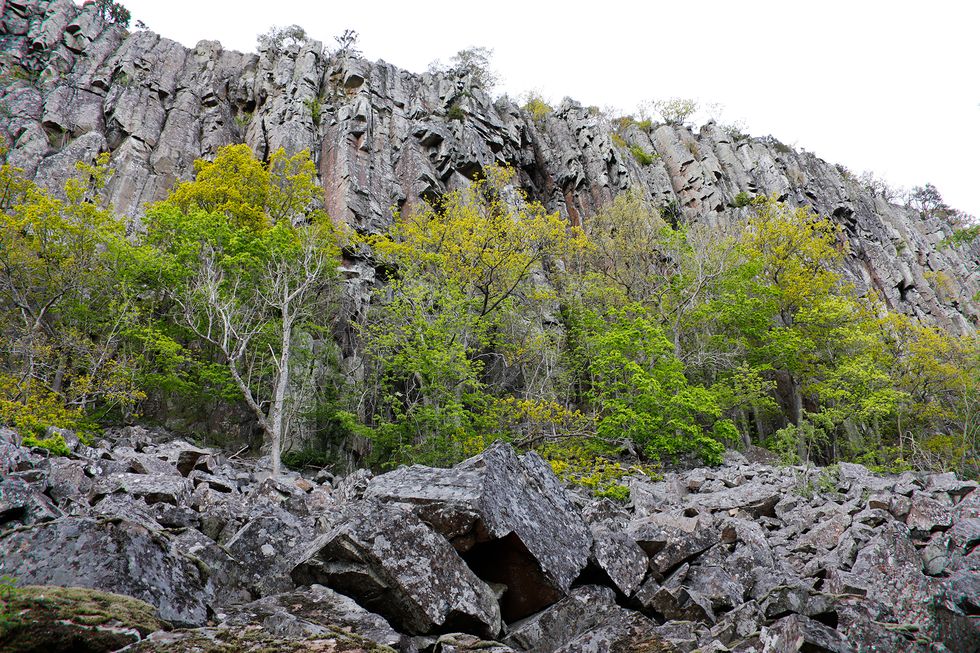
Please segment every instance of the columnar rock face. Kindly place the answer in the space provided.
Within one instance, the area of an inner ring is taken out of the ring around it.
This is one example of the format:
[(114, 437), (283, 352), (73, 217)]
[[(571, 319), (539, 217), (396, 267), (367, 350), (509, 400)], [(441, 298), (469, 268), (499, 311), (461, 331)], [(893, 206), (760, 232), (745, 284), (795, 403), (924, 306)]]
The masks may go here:
[(128, 32), (100, 20), (94, 7), (80, 8), (69, 0), (8, 0), (1, 6), (0, 35), (4, 81), (0, 86), (0, 133), (10, 145), (9, 161), (54, 186), (64, 179), (74, 162), (110, 150), (115, 171), (108, 194), (116, 208), (138, 222), (144, 203), (162, 198), (176, 180), (190, 176), (195, 158), (212, 157), (220, 146), (244, 141), (262, 157), (279, 147), (310, 150), (318, 164), (330, 215), (369, 232), (390, 222), (392, 207), (405, 208), (467, 183), (474, 173), (493, 163), (512, 164), (530, 195), (575, 223), (584, 222), (617, 194), (633, 188), (659, 206), (676, 205), (685, 218), (718, 225), (740, 215), (733, 201), (738, 192), (775, 194), (793, 204), (808, 204), (841, 224), (852, 248), (847, 271), (858, 288), (875, 288), (890, 306), (960, 332), (975, 331), (980, 311), (971, 299), (980, 288), (978, 248), (940, 246), (950, 227), (890, 203), (870, 192), (842, 168), (769, 139), (735, 139), (712, 123), (695, 132), (683, 126), (626, 127), (621, 136), (657, 157), (645, 166), (614, 141), (608, 118), (568, 100), (537, 121), (508, 99), (493, 100), (468, 78), (445, 74), (414, 74), (384, 63), (330, 54), (316, 40), (250, 55), (224, 50), (218, 42), (203, 41), (191, 50), (148, 31)]

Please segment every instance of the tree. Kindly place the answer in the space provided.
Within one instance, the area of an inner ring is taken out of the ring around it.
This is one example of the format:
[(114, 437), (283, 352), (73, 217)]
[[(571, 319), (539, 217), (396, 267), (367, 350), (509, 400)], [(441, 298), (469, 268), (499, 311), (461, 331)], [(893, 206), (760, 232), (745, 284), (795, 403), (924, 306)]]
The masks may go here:
[(94, 4), (101, 18), (106, 21), (119, 25), (125, 28), (129, 26), (131, 19), (131, 13), (123, 4), (110, 0), (96, 0), (83, 3), (86, 6)]
[(99, 206), (101, 190), (108, 176), (108, 155), (101, 155), (95, 165), (78, 163), (79, 175), (66, 181), (61, 198), (25, 178), (23, 172), (7, 164), (0, 167), (0, 315), (4, 316), (0, 330), (0, 420), (26, 428), (41, 430), (48, 425), (75, 428), (88, 413), (132, 405), (143, 396), (134, 384), (134, 363), (122, 346), (124, 332), (133, 317), (135, 295), (120, 276), (120, 261), (128, 248), (122, 224), (109, 211)]
[(492, 386), (502, 387), (498, 393), (536, 386), (537, 370), (548, 367), (547, 336), (540, 329), (541, 314), (554, 295), (539, 279), (547, 265), (583, 246), (580, 231), (569, 228), (557, 214), (549, 214), (538, 204), (527, 201), (511, 188), (513, 170), (492, 167), (469, 187), (447, 195), (435, 206), (398, 216), (388, 232), (365, 239), (394, 280), (378, 292), (378, 303), (361, 332), (379, 393), (369, 398), (366, 412), (379, 450), (397, 462), (422, 459), (434, 464), (447, 464), (475, 451), (466, 442), (486, 442), (496, 436)]
[(450, 59), (452, 70), (459, 74), (470, 76), (472, 83), (490, 93), (499, 80), (497, 75), (492, 69), (491, 60), (494, 52), (491, 48), (473, 46), (459, 51)]
[(339, 35), (334, 37), (336, 46), (333, 52), (334, 56), (341, 58), (355, 58), (360, 57), (362, 53), (358, 47), (359, 36), (358, 32), (352, 29), (346, 29)]
[(719, 463), (724, 448), (719, 439), (732, 439), (737, 432), (733, 424), (722, 417), (720, 408), (712, 391), (689, 383), (685, 376), (683, 363), (675, 356), (671, 341), (642, 306), (629, 304), (620, 309), (614, 308), (604, 313), (586, 313), (587, 337), (584, 341), (590, 377), (590, 399), (597, 413), (596, 434), (600, 440), (609, 443), (621, 442), (626, 439), (641, 447), (646, 456), (658, 460), (688, 452), (698, 453), (708, 463)]
[(675, 97), (671, 98), (654, 100), (650, 103), (653, 109), (661, 118), (665, 123), (673, 125), (682, 125), (686, 123), (697, 110), (698, 106), (697, 102), (688, 98)]
[(226, 367), (232, 381), (269, 442), (273, 475), (279, 475), (281, 449), (288, 436), (296, 392), (295, 357), (310, 345), (300, 332), (312, 332), (330, 323), (330, 287), (338, 254), (333, 231), (326, 216), (315, 206), (319, 203), (313, 165), (306, 151), (290, 157), (280, 150), (273, 154), (267, 167), (255, 159), (246, 145), (222, 147), (213, 162), (198, 161), (196, 180), (180, 184), (168, 199), (148, 211), (148, 244), (154, 250), (161, 286), (173, 303), (172, 318), (185, 326), (202, 344), (209, 345)]
[(257, 36), (258, 50), (269, 50), (276, 53), (280, 52), (285, 48), (295, 45), (303, 45), (308, 41), (308, 37), (304, 28), (296, 24), (284, 27), (278, 26), (271, 27), (268, 32)]

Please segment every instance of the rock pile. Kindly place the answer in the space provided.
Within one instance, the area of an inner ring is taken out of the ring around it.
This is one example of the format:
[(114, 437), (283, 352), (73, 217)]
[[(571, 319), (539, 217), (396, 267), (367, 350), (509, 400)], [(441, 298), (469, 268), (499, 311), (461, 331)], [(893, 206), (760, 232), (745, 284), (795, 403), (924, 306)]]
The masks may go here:
[[(334, 483), (293, 473), (274, 480), (257, 465), (137, 427), (128, 427), (89, 447), (69, 437), (74, 453), (65, 459), (22, 447), (16, 432), (0, 430), (0, 574), (15, 577), (19, 585), (76, 587), (100, 591), (80, 603), (106, 605), (102, 591), (125, 595), (119, 614), (141, 616), (129, 627), (124, 616), (112, 622), (113, 637), (105, 637), (105, 618), (92, 627), (71, 613), (57, 622), (96, 630), (106, 652), (122, 641), (139, 651), (269, 650), (564, 653), (627, 651), (980, 651), (980, 490), (950, 474), (877, 476), (857, 464), (821, 469), (771, 467), (730, 453), (724, 466), (632, 479), (630, 505), (592, 499), (562, 486), (543, 459), (500, 444), (450, 470), (410, 466), (372, 478), (363, 471)], [(43, 613), (70, 612), (68, 598), (41, 604)], [(0, 648), (25, 639), (0, 635)], [(165, 625), (146, 626), (153, 609)]]

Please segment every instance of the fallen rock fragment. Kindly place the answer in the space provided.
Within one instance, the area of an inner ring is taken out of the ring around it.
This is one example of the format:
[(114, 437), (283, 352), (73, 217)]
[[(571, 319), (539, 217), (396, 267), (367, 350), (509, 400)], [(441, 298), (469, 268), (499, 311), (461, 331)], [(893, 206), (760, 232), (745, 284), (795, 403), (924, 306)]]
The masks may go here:
[(367, 609), (382, 615), (409, 634), (425, 634), (438, 630), (454, 630), (477, 633), (492, 638), (500, 629), (500, 613), (495, 596), (489, 587), (471, 571), (449, 543), (405, 507), (367, 500), (352, 505), (346, 517), (327, 533), (317, 538), (300, 558), (302, 562), (293, 569), (291, 577), (299, 585), (323, 584), (351, 596)]

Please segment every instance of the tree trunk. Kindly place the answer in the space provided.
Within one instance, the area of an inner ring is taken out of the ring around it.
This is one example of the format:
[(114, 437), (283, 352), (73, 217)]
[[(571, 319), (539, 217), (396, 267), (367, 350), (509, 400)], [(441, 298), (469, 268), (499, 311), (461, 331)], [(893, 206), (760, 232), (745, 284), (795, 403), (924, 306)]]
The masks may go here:
[(292, 318), (283, 316), (283, 324), (279, 372), (270, 409), (269, 432), (272, 464), (272, 476), (279, 477), (281, 470), (281, 453), (285, 416), (285, 404), (289, 381), (289, 370), (291, 347)]
[[(791, 420), (794, 425), (798, 427), (801, 425), (802, 417), (802, 397), (799, 384), (794, 375), (790, 374), (789, 377)], [(798, 443), (798, 456), (802, 462), (807, 462), (809, 458), (808, 453), (808, 447), (804, 438), (800, 435)], [(796, 433), (800, 434), (799, 428)]]

